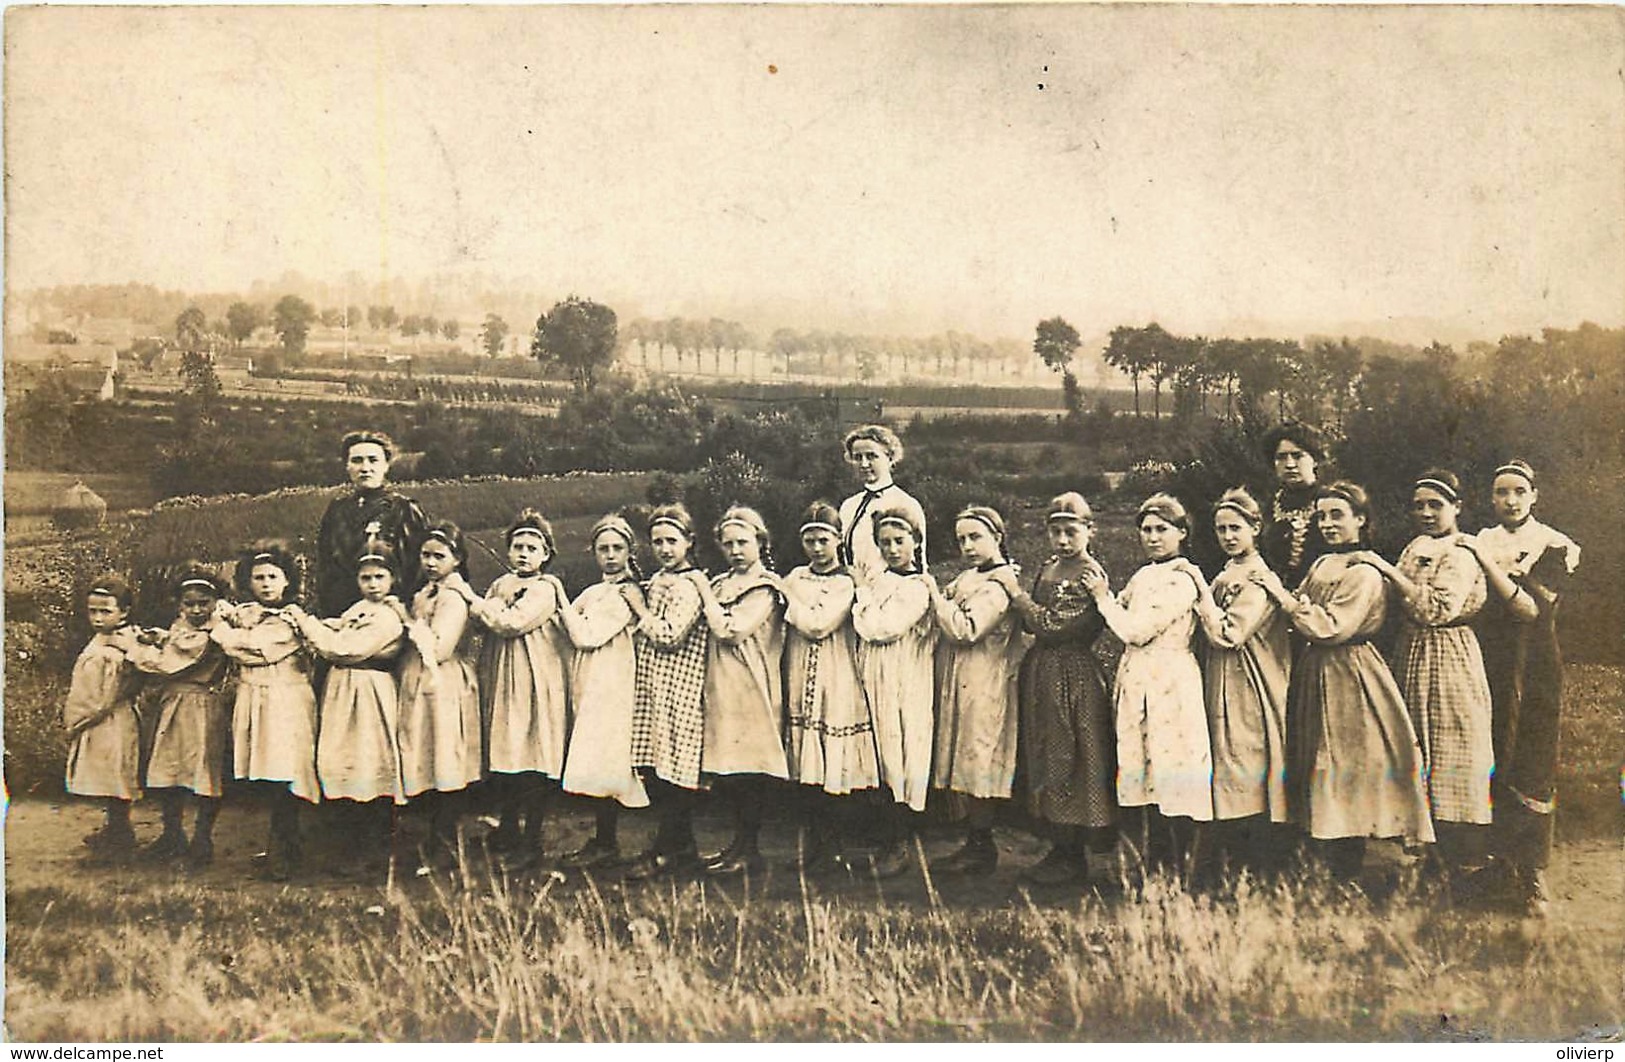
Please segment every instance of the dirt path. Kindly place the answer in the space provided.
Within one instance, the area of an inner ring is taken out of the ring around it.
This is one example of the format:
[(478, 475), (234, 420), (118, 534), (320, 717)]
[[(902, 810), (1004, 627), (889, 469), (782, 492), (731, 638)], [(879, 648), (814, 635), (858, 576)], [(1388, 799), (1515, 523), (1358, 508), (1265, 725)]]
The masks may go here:
[[(181, 870), (140, 864), (119, 868), (87, 867), (81, 838), (100, 824), (100, 812), (88, 803), (28, 799), (11, 804), (5, 826), (5, 870), (7, 891), (100, 881), (116, 889), (138, 889), (145, 883), (183, 879)], [(265, 816), (251, 805), (228, 801), (217, 826), (215, 864), (190, 880), (205, 887), (231, 891), (324, 890), (375, 892), (383, 883), (383, 875), (346, 869), (355, 846), (330, 805), (306, 814), (307, 870), (294, 885), (257, 882), (250, 874), (250, 857), (263, 846)], [(1550, 915), (1552, 923), (1617, 940), (1625, 949), (1625, 849), (1618, 842), (1590, 839), (1559, 844), (1550, 877), (1554, 895)], [(1018, 872), (1041, 856), (1045, 846), (1020, 830), (1000, 828), (1001, 866), (993, 877), (977, 882), (936, 881), (942, 900), (954, 906), (1001, 907), (1030, 900), (1017, 879)], [(782, 866), (793, 853), (794, 832), (783, 823), (769, 823), (763, 840), (771, 870), (763, 892), (788, 898), (798, 895), (799, 881)], [(592, 826), (586, 805), (567, 803), (548, 826), (551, 851), (565, 851), (584, 842)], [(623, 852), (636, 853), (652, 836), (655, 822), (648, 812), (624, 817), (621, 840)], [(924, 902), (926, 898), (918, 873), (884, 883), (885, 898), (892, 902)], [(150, 801), (139, 804), (133, 816), (139, 840), (154, 839), (160, 829), (157, 807)], [(699, 824), (701, 848), (719, 847), (727, 838), (727, 822), (703, 818)], [(1043, 904), (1073, 902), (1080, 892), (1074, 887), (1032, 891), (1031, 900)], [(420, 818), (408, 813), (401, 828), (409, 846), (424, 833)], [(876, 887), (873, 881), (847, 881), (838, 887), (855, 899)], [(954, 846), (951, 834), (931, 837), (927, 853), (934, 856)]]

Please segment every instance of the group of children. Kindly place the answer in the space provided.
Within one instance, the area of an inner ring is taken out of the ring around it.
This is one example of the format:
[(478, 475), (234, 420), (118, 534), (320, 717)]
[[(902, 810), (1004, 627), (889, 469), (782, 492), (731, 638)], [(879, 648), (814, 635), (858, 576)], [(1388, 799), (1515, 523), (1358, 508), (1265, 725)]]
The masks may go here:
[[(469, 792), (492, 792), (498, 824), (483, 840), (514, 869), (538, 864), (553, 793), (599, 798), (593, 838), (558, 862), (578, 869), (620, 864), (619, 809), (654, 806), (660, 822), (651, 846), (622, 869), (632, 881), (679, 873), (727, 876), (761, 869), (761, 820), (773, 779), (795, 783), (799, 867), (809, 872), (858, 867), (850, 836), (859, 813), (879, 844), (860, 869), (884, 877), (909, 868), (920, 811), (943, 797), (964, 826), (963, 844), (931, 865), (933, 873), (986, 875), (999, 863), (991, 829), (997, 802), (1019, 793), (1054, 845), (1026, 878), (1056, 884), (1116, 873), (1115, 851), (1188, 869), (1206, 836), (1230, 859), (1263, 868), (1294, 823), (1343, 875), (1358, 871), (1366, 837), (1451, 841), (1450, 860), (1467, 865), (1467, 826), (1490, 823), (1492, 770), (1529, 742), (1509, 735), (1507, 698), (1546, 697), (1530, 684), (1560, 682), (1561, 666), (1530, 665), (1530, 629), (1545, 629), (1554, 654), (1555, 572), (1572, 572), (1579, 548), (1530, 516), (1535, 473), (1519, 461), (1498, 469), (1492, 489), (1499, 526), (1472, 538), (1457, 531), (1461, 487), (1449, 473), (1429, 473), (1414, 488), (1419, 534), (1394, 566), (1364, 548), (1370, 504), (1360, 487), (1343, 481), (1318, 489), (1313, 517), (1328, 550), (1290, 590), (1258, 555), (1264, 515), (1246, 490), (1229, 490), (1214, 508), (1213, 530), (1229, 562), (1210, 584), (1183, 554), (1191, 523), (1178, 500), (1158, 493), (1140, 505), (1136, 522), (1146, 562), (1117, 594), (1089, 549), (1095, 521), (1081, 494), (1054, 497), (1044, 517), (1052, 554), (1027, 581), (1008, 557), (1002, 515), (976, 504), (956, 513), (951, 528), (966, 568), (944, 587), (925, 568), (926, 514), (891, 478), (903, 446), (884, 426), (853, 429), (843, 445), (865, 488), (841, 505), (811, 504), (798, 527), (804, 564), (776, 575), (767, 525), (755, 510), (735, 505), (711, 529), (727, 570), (710, 577), (691, 561), (699, 530), (682, 504), (655, 507), (642, 530), (659, 570), (646, 579), (638, 566), (639, 532), (619, 514), (602, 517), (589, 536), (601, 579), (573, 599), (546, 569), (557, 551), (551, 525), (534, 509), (521, 512), (506, 532), (508, 570), (481, 595), (467, 583), (465, 538), (453, 523), (429, 523), (416, 550), (417, 587), (400, 586), (401, 558), (371, 542), (355, 567), (361, 600), (326, 621), (301, 609), (296, 558), (274, 542), (247, 549), (235, 567), (236, 604), (201, 565), (176, 580), (177, 620), (166, 632), (129, 627), (130, 587), (108, 575), (86, 597), (94, 636), (76, 666), (68, 706), (68, 792), (107, 799), (107, 825), (88, 841), (104, 857), (131, 851), (130, 803), (142, 792), (135, 694), (141, 675), (160, 683), (144, 786), (163, 793), (163, 833), (143, 853), (207, 865), (229, 734), (235, 776), (267, 791), (271, 830), (262, 873), (283, 880), (300, 866), (300, 804), (335, 799), (379, 809), (375, 838), (400, 804), (428, 803), (434, 835), (453, 843)], [(702, 858), (692, 824), (698, 794), (710, 788), (732, 811), (733, 840)], [(1492, 676), (1470, 625), (1489, 601), (1485, 635), (1516, 640), (1518, 675)], [(1539, 813), (1556, 748), (1526, 755), (1521, 804)], [(1372, 644), (1392, 589), (1404, 614), (1393, 670)], [(1540, 888), (1541, 830), (1524, 826), (1512, 863), (1531, 890)], [(1126, 646), (1110, 683), (1092, 646), (1107, 628)], [(188, 791), (199, 807), (190, 841), (181, 822)], [(222, 679), (236, 666), (236, 704), (222, 703)]]

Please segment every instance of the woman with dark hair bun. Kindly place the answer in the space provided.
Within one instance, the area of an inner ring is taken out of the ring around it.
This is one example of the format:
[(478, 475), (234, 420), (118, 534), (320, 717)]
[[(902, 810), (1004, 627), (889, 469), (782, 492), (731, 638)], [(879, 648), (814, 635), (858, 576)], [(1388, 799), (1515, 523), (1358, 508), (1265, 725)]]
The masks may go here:
[(1296, 421), (1286, 421), (1268, 430), (1262, 442), (1263, 455), (1271, 464), (1278, 486), (1260, 539), (1259, 550), (1269, 566), (1279, 574), (1288, 586), (1296, 587), (1325, 546), (1316, 525), (1315, 513), (1318, 469), (1327, 457), (1324, 437), (1315, 427)]
[(1404, 700), (1384, 660), (1370, 640), (1382, 629), (1386, 610), (1386, 584), (1379, 570), (1354, 558), (1369, 528), (1370, 499), (1363, 488), (1345, 480), (1320, 488), (1315, 521), (1328, 550), (1313, 563), (1298, 594), (1289, 592), (1276, 572), (1268, 570), (1250, 572), (1250, 581), (1266, 590), (1309, 644), (1294, 667), (1289, 691), (1288, 798), (1293, 819), (1307, 831), (1333, 875), (1348, 882), (1359, 878), (1368, 838), (1402, 838), (1416, 843), (1435, 839), (1422, 773), (1423, 757)]
[(1395, 566), (1373, 552), (1361, 551), (1354, 558), (1380, 569), (1399, 595), (1404, 617), (1394, 655), (1397, 674), (1421, 742), (1430, 804), (1439, 843), (1436, 851), (1446, 869), (1460, 872), (1482, 859), (1482, 828), (1491, 821), (1490, 780), (1494, 765), (1491, 734), (1491, 697), (1480, 646), (1469, 624), (1486, 603), (1486, 578), (1471, 550), (1463, 548), (1457, 521), (1462, 505), (1458, 478), (1448, 470), (1426, 471), (1413, 486), (1412, 516), (1420, 533), (1405, 548)]

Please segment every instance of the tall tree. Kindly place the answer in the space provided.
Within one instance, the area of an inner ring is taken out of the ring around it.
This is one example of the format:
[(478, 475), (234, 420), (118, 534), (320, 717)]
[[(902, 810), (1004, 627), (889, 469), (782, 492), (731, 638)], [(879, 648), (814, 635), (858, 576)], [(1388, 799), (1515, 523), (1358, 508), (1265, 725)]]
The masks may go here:
[(488, 355), (493, 358), (500, 356), (502, 348), (510, 329), (506, 321), (497, 313), (487, 313), (480, 331), (481, 342)]
[(531, 352), (539, 361), (556, 363), (567, 370), (578, 393), (585, 395), (594, 389), (599, 371), (611, 364), (617, 345), (617, 318), (612, 308), (572, 294), (538, 318), (532, 340)]
[(1075, 328), (1060, 315), (1038, 322), (1032, 349), (1048, 368), (1062, 373), (1063, 396), (1067, 403), (1067, 416), (1075, 418), (1081, 413), (1081, 399), (1076, 377), (1071, 368), (1072, 362), (1081, 344), (1081, 337)]
[(456, 340), (460, 334), (460, 323), (455, 319), (447, 319), (441, 323), (440, 328), (441, 335), (448, 340)]
[(1149, 369), (1151, 360), (1142, 329), (1131, 326), (1119, 326), (1110, 333), (1108, 345), (1103, 354), (1103, 360), (1110, 366), (1130, 376), (1133, 385), (1136, 417), (1141, 417), (1140, 388), (1140, 379)]
[(275, 305), (273, 312), (273, 325), (282, 342), (285, 352), (291, 355), (302, 354), (311, 324), (316, 318), (316, 312), (313, 306), (300, 297), (291, 294), (282, 297)]
[(191, 351), (203, 347), (208, 328), (206, 315), (202, 309), (194, 305), (189, 306), (178, 315), (175, 322), (175, 331), (177, 342), (182, 350)]

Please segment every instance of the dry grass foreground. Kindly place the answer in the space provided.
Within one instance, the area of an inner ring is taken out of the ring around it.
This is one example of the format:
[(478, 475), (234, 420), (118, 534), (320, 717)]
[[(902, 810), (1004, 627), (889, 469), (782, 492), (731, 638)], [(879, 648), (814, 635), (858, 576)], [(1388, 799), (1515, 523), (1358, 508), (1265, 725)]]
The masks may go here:
[[(479, 859), (393, 888), (320, 869), (299, 885), (248, 884), (243, 873), (263, 822), (254, 809), (232, 806), (222, 818), (220, 862), (197, 881), (163, 869), (92, 870), (77, 865), (77, 837), (98, 819), (91, 807), (31, 801), (13, 807), (7, 841), (6, 1034), (21, 1040), (1099, 1040), (1413, 1040), (1610, 1038), (1620, 1033), (1622, 903), (1618, 844), (1594, 839), (1559, 846), (1553, 917), (1543, 922), (1458, 908), (1401, 873), (1397, 890), (1375, 900), (1308, 872), (1266, 888), (1245, 880), (1224, 896), (1193, 894), (1164, 878), (1125, 898), (1017, 889), (1012, 872), (1042, 847), (1017, 831), (999, 830), (1008, 859), (996, 881), (972, 885), (927, 877), (814, 885), (780, 869), (747, 886), (669, 882), (641, 887), (574, 877), (510, 883)], [(577, 812), (549, 829), (579, 842), (589, 823)], [(137, 827), (154, 832), (151, 810), (141, 810)]]

